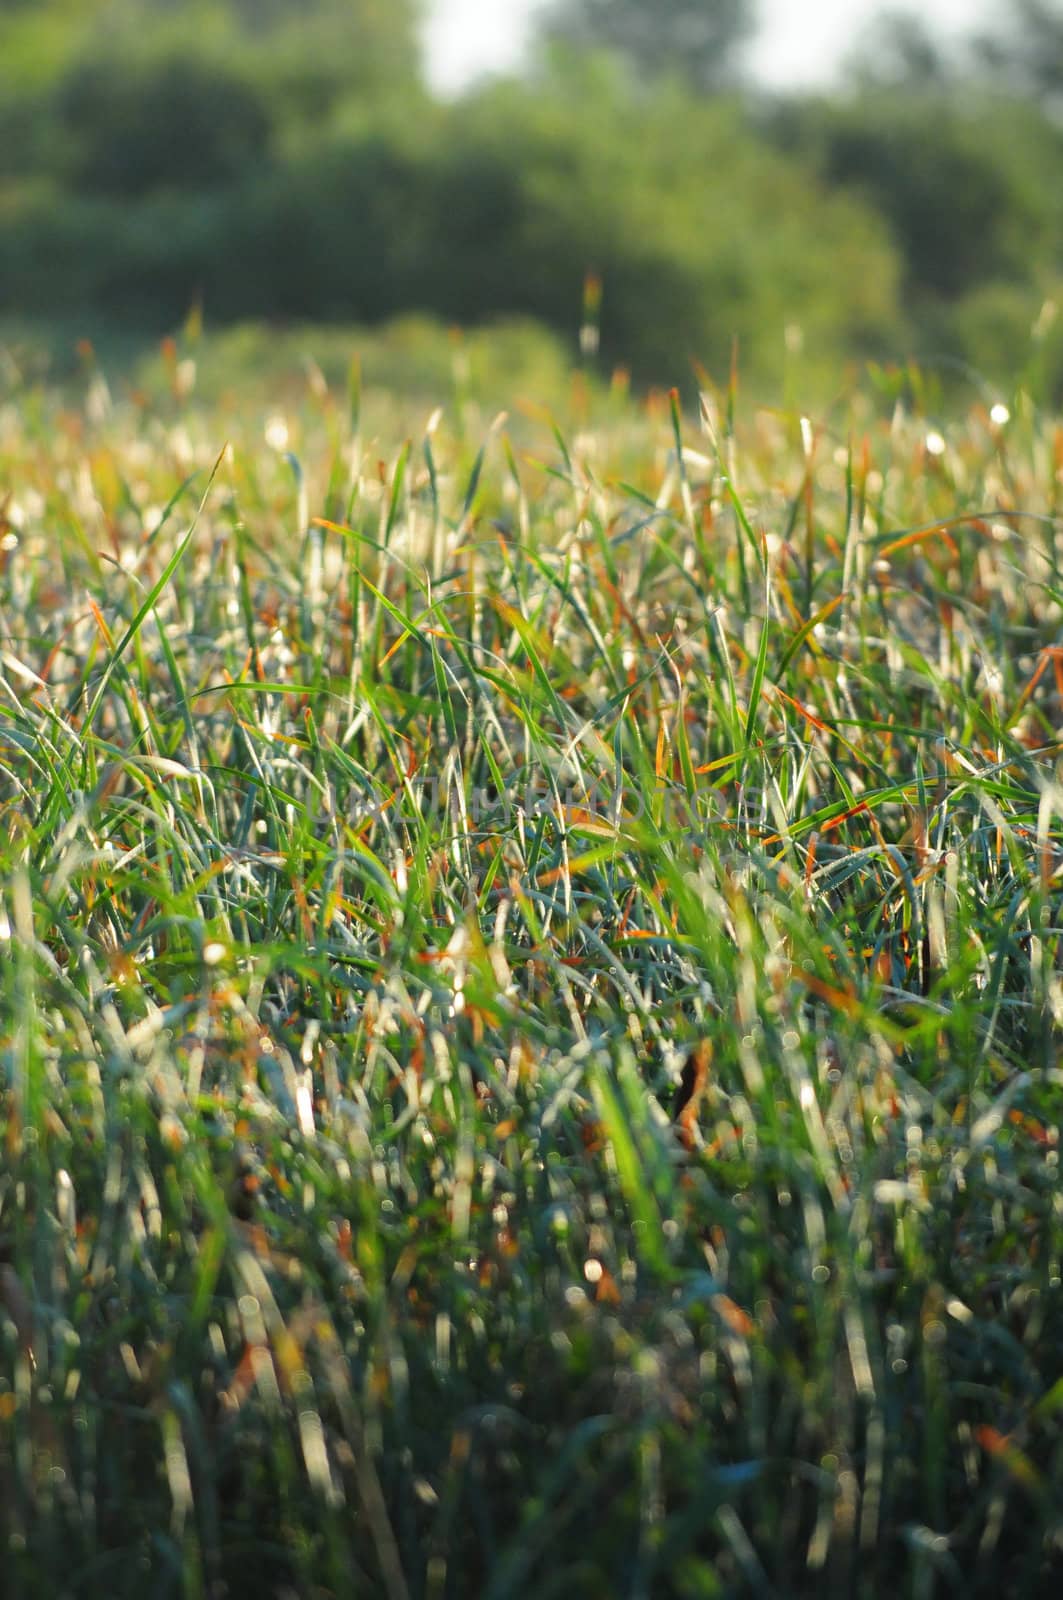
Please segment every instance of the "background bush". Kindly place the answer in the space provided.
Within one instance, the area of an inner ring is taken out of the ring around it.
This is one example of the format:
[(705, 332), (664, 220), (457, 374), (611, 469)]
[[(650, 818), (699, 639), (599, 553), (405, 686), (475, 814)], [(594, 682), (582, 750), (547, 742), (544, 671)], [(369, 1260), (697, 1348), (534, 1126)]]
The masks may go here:
[(251, 170), (268, 153), (272, 130), (270, 109), (263, 93), (221, 64), (186, 56), (166, 56), (158, 60), (116, 59), (101, 54), (78, 65), (64, 78), (55, 97), (53, 136), (58, 147), (55, 165), (66, 184), (81, 191), (136, 198), (161, 189), (209, 190)]
[[(304, 0), (295, 7), (264, 0), (46, 0), (34, 7), (0, 3), (0, 292), (8, 315), (118, 323), (153, 340), (201, 303), (210, 322), (373, 323), (412, 311), (469, 325), (511, 316), (537, 318), (574, 348), (587, 273), (602, 277), (601, 362), (629, 366), (637, 382), (686, 382), (694, 361), (722, 377), (737, 339), (746, 377), (771, 385), (800, 348), (803, 386), (834, 381), (845, 357), (936, 361), (1003, 383), (1030, 356), (1030, 327), (1056, 293), (1063, 242), (1063, 202), (1056, 179), (1063, 143), (1050, 96), (1025, 90), (1017, 64), (993, 68), (998, 87), (954, 71), (908, 39), (888, 81), (862, 81), (858, 96), (764, 103), (747, 95), (733, 76), (709, 93), (676, 76), (640, 80), (619, 36), (595, 52), (593, 30), (567, 29), (582, 47), (552, 47), (519, 80), (479, 89), (452, 106), (433, 103), (419, 74), (415, 6), (374, 0)], [(1058, 361), (1043, 344), (1033, 366), (1050, 399), (1063, 381)]]

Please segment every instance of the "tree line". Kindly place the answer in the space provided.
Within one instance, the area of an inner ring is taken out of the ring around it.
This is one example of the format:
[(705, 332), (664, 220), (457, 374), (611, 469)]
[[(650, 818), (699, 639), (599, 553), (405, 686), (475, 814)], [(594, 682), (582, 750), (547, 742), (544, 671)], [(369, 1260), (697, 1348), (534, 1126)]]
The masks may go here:
[(1063, 260), (1063, 196), (1055, 177), (1063, 150), (1063, 17), (1047, 0), (1012, 0), (997, 33), (948, 52), (910, 18), (890, 17), (831, 94), (763, 95), (742, 76), (742, 48), (756, 20), (747, 0), (556, 0), (523, 75), (443, 103), (429, 93), (419, 52), (419, 0), (0, 0), (0, 305), (23, 319), (96, 318), (157, 335), (201, 303), (209, 320), (375, 322), (412, 309), (464, 324), (528, 315), (575, 341), (588, 273), (602, 280), (601, 362), (626, 364), (639, 382), (682, 382), (695, 362), (722, 371), (737, 338), (745, 371), (769, 378), (789, 359), (828, 371), (847, 358), (919, 359), (999, 381), (1025, 369), (1058, 392), (1063, 363), (1049, 330)]

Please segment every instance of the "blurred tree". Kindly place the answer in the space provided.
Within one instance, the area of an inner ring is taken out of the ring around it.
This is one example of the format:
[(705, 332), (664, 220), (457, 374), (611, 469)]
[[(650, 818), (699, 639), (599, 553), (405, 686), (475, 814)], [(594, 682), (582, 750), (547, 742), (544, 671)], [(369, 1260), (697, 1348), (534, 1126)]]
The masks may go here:
[[(223, 0), (230, 10), (252, 28), (283, 25), (294, 22), (300, 25), (313, 24), (322, 20), (344, 26), (365, 26), (368, 21), (382, 29), (390, 25), (397, 39), (409, 40), (411, 25), (416, 22), (423, 9), (422, 0), (348, 0)], [(175, 0), (162, 0), (173, 5)]]
[(664, 77), (677, 77), (698, 94), (716, 92), (729, 86), (733, 78), (737, 51), (753, 31), (755, 20), (753, 0), (558, 0), (544, 18), (543, 33), (546, 40), (582, 50), (604, 50), (622, 58), (638, 81), (650, 81)]
[[(603, 281), (601, 361), (627, 365), (638, 380), (684, 381), (694, 356), (716, 373), (726, 372), (734, 336), (740, 337), (745, 374), (770, 372), (778, 362), (787, 325), (799, 321), (811, 350), (825, 363), (844, 349), (889, 350), (896, 323), (897, 260), (878, 218), (851, 198), (832, 196), (799, 164), (760, 139), (730, 97), (692, 99), (674, 83), (632, 103), (606, 60), (571, 62), (563, 82), (491, 86), (461, 104), (447, 148), (453, 172), (436, 180), (447, 196), (439, 211), (430, 284), (432, 304), (466, 317), (476, 309), (463, 295), (466, 280), (475, 282), (481, 312), (522, 312), (575, 335), (585, 275), (593, 269)], [(459, 207), (459, 182), (474, 169), (478, 192)], [(479, 216), (475, 237), (453, 229), (460, 213)]]
[(1063, 212), (1054, 178), (1063, 155), (1060, 133), (1037, 107), (972, 93), (961, 78), (948, 91), (881, 85), (844, 101), (796, 101), (777, 108), (773, 128), (783, 149), (810, 154), (827, 185), (857, 191), (887, 221), (905, 262), (906, 288), (911, 301), (953, 300), (993, 281), (1029, 282), (1050, 269), (1063, 240)]
[(908, 11), (890, 9), (880, 13), (872, 22), (865, 39), (860, 42), (847, 63), (847, 71), (860, 82), (884, 87), (902, 85), (909, 89), (927, 90), (944, 86), (951, 78), (955, 63), (943, 44), (922, 16)]
[(1056, 0), (1010, 0), (1009, 15), (994, 33), (980, 35), (975, 42), (975, 56), (999, 87), (1035, 97), (1047, 108), (1056, 113), (1063, 111), (1063, 9)]
[[(257, 77), (264, 87), (274, 91), (285, 73), (300, 80), (312, 76), (319, 91), (334, 84), (335, 95), (356, 94), (383, 84), (413, 86), (421, 82), (420, 23), (424, 0), (0, 0), (0, 98), (22, 99), (82, 64), (88, 58), (209, 54), (233, 76)], [(45, 107), (30, 105), (31, 114), (44, 115)]]
[(313, 64), (313, 74), (321, 84), (329, 77), (359, 91), (383, 85), (413, 84), (420, 76), (420, 25), (424, 0), (219, 0), (251, 45), (260, 39), (267, 52), (283, 48), (293, 67), (299, 62)]
[(320, 136), (351, 108), (372, 111), (408, 103), (422, 91), (417, 24), (423, 0), (34, 0), (32, 5), (0, 0), (0, 174), (47, 176), (82, 192), (134, 196), (160, 189), (209, 189), (236, 179)]
[(147, 62), (116, 59), (109, 51), (78, 64), (63, 80), (54, 99), (54, 142), (62, 148), (55, 160), (67, 181), (85, 190), (133, 197), (160, 188), (208, 189), (237, 177), (268, 153), (271, 119), (265, 97), (230, 71), (207, 60), (174, 55)]

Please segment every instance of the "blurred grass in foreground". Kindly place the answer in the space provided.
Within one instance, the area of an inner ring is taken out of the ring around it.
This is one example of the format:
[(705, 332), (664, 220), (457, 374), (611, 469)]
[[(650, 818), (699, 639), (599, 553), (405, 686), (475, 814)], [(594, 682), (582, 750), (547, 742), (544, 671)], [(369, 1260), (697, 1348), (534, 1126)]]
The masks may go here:
[(89, 361), (81, 405), (39, 386), (11, 387), (0, 409), (2, 1129), (0, 1188), (0, 1523), (11, 1595), (675, 1595), (1044, 1592), (1063, 1538), (1063, 1305), (1058, 1155), (1061, 1112), (1061, 429), (1023, 397), (942, 419), (876, 395), (817, 423), (706, 393), (701, 420), (585, 390), (568, 433), (530, 416), (516, 437), (462, 405), (377, 421), (319, 369), (272, 407), (197, 404), (172, 352), (158, 392), (113, 394)]

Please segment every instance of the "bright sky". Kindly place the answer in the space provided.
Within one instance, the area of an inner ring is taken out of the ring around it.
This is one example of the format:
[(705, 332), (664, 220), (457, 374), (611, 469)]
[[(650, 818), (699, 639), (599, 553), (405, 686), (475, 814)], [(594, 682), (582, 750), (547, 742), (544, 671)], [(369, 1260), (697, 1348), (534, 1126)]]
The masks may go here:
[[(827, 80), (856, 44), (867, 25), (883, 7), (882, 0), (758, 0), (760, 35), (754, 42), (747, 60), (758, 81), (770, 86), (804, 85)], [(515, 65), (527, 40), (532, 19), (548, 0), (430, 0), (430, 18), (427, 31), (428, 70), (435, 86), (444, 91), (458, 89), (480, 73)], [(1001, 11), (997, 0), (892, 0), (888, 8), (920, 12), (936, 32), (972, 31)]]

